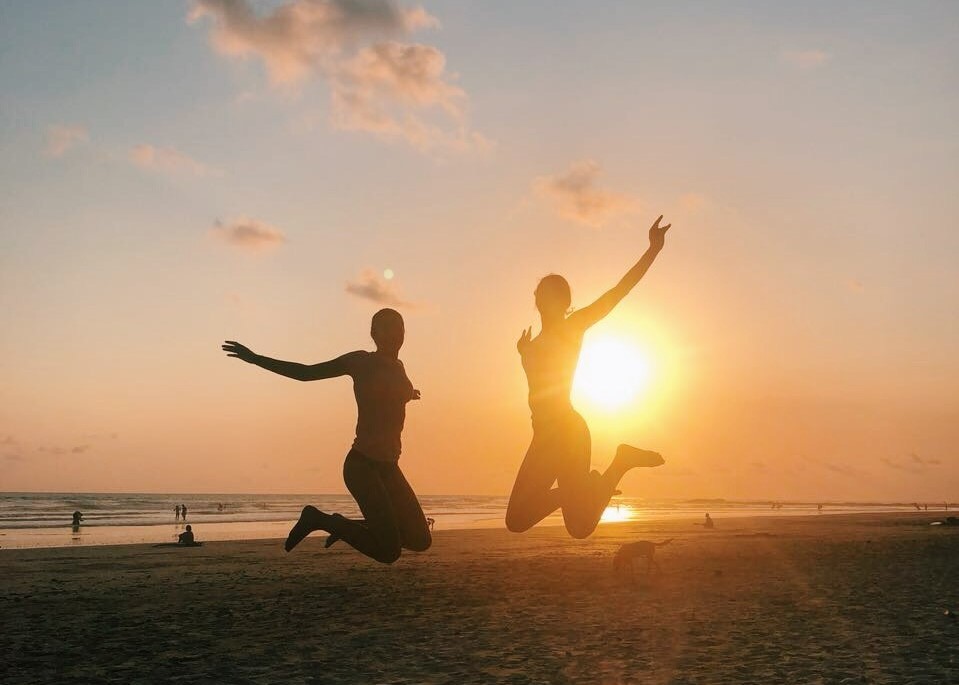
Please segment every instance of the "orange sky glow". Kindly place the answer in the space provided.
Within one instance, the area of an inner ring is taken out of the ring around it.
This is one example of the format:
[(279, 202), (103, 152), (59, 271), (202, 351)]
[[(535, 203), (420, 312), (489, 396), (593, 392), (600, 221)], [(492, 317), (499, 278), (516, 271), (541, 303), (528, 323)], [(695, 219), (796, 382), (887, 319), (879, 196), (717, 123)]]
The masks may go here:
[(547, 272), (565, 275), (581, 308), (614, 284), (646, 249), (648, 225), (661, 213), (674, 225), (654, 266), (614, 313), (588, 333), (574, 400), (593, 433), (593, 468), (604, 468), (621, 441), (662, 452), (666, 465), (628, 473), (621, 486), (627, 496), (932, 502), (959, 498), (959, 231), (959, 51), (954, 32), (959, 12), (952, 4), (883, 5), (849, 2), (831, 14), (826, 7), (620, 3), (531, 5), (375, 2), (376, 16), (351, 16), (348, 3), (303, 0), (231, 5), (202, 0), (188, 3), (16, 4), (0, 8), (0, 312), (0, 491), (343, 492), (342, 460), (352, 441), (355, 412), (348, 379), (299, 384), (223, 356), (220, 341), (237, 340), (266, 356), (311, 363), (370, 346), (371, 313), (392, 305), (407, 319), (402, 359), (423, 400), (409, 405), (401, 464), (420, 494), (507, 494), (531, 436), (525, 381), (514, 341), (525, 327), (539, 328), (532, 291)]

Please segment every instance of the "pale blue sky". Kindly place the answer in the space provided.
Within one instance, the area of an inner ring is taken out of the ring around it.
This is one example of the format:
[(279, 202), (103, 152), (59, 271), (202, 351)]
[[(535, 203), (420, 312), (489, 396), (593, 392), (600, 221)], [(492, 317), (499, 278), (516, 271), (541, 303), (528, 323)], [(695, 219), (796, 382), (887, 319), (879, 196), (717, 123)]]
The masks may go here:
[[(220, 357), (219, 339), (238, 338), (263, 353), (314, 360), (366, 345), (367, 318), (379, 306), (344, 292), (363, 270), (393, 268), (401, 295), (419, 306), (408, 310), (407, 366), (417, 371), (425, 402), (410, 413), (405, 461), (426, 492), (506, 492), (526, 445), (522, 377), (513, 347), (518, 330), (535, 321), (530, 294), (538, 276), (553, 270), (569, 276), (579, 306), (612, 284), (641, 252), (650, 220), (662, 212), (675, 223), (668, 249), (613, 324), (664, 341), (676, 354), (648, 411), (594, 424), (595, 459), (604, 463), (609, 446), (626, 439), (661, 448), (673, 470), (627, 482), (627, 492), (684, 496), (852, 497), (943, 498), (959, 487), (958, 430), (959, 226), (959, 7), (954, 3), (425, 2), (442, 26), (398, 39), (441, 49), (450, 81), (464, 89), (469, 128), (492, 142), (487, 152), (426, 151), (364, 131), (335, 130), (330, 124), (330, 83), (320, 73), (284, 90), (271, 85), (258, 56), (239, 61), (210, 48), (210, 18), (188, 24), (189, 2), (23, 2), (0, 7), (0, 354), (0, 437), (17, 446), (0, 451), (1, 489), (164, 489), (171, 467), (197, 469), (198, 489), (339, 490), (338, 461), (350, 437), (352, 410), (343, 386), (292, 388)], [(597, 161), (597, 186), (632, 198), (635, 209), (593, 229), (561, 218), (534, 188), (536, 178), (560, 176), (582, 159)], [(288, 242), (261, 254), (248, 254), (210, 236), (213, 223), (245, 216), (281, 229)], [(129, 157), (138, 144), (173, 150), (203, 166), (200, 173), (139, 168)], [(41, 447), (85, 444), (83, 435), (115, 433), (121, 437), (83, 452), (84, 463), (54, 461)], [(57, 156), (45, 154), (50, 128), (80, 126), (89, 138)], [(813, 459), (852, 465), (867, 479), (801, 469)], [(887, 466), (914, 454), (940, 462), (912, 472)], [(231, 455), (229, 477), (203, 467)], [(265, 482), (261, 465), (278, 461), (283, 466)], [(804, 474), (784, 484), (781, 474), (793, 468)], [(262, 13), (282, 3), (256, 3)]]

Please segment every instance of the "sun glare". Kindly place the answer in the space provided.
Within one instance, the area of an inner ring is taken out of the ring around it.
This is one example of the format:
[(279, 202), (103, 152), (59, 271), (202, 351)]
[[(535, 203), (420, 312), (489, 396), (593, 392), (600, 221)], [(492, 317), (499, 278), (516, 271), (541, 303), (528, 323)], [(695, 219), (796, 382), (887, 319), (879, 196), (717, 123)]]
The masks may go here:
[(608, 337), (588, 341), (584, 344), (574, 379), (573, 392), (577, 397), (608, 411), (616, 410), (633, 401), (649, 384), (651, 373), (650, 366), (646, 357), (640, 349), (618, 338)]
[(620, 522), (630, 520), (634, 518), (634, 511), (629, 505), (608, 505), (601, 516), (601, 522)]

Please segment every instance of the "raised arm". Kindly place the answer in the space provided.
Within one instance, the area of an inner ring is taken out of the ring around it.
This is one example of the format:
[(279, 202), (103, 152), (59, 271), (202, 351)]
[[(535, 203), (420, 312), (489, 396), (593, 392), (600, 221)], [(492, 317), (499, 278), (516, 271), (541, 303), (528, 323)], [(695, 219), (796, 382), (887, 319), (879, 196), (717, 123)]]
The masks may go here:
[(649, 231), (649, 247), (639, 260), (623, 277), (614, 287), (605, 293), (594, 302), (586, 307), (575, 311), (568, 317), (568, 321), (587, 330), (590, 327), (607, 316), (615, 307), (633, 288), (642, 278), (648, 270), (664, 245), (665, 235), (671, 224), (660, 226), (662, 215), (653, 224)]
[(300, 381), (310, 381), (350, 375), (352, 363), (356, 356), (363, 352), (353, 352), (345, 354), (332, 360), (311, 365), (274, 359), (255, 354), (252, 350), (235, 341), (225, 341), (222, 347), (228, 356), (237, 358), (277, 374)]

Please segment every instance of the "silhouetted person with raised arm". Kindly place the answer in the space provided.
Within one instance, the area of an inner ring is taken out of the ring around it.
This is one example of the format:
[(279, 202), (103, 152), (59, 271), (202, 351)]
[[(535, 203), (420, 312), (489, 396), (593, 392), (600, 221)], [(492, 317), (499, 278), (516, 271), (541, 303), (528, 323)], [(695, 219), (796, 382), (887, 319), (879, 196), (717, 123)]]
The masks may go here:
[(535, 302), (541, 317), (541, 333), (533, 339), (530, 328), (523, 331), (516, 345), (528, 380), (533, 438), (515, 481), (506, 513), (506, 526), (512, 532), (524, 532), (556, 510), (561, 508), (567, 532), (575, 538), (585, 538), (592, 533), (623, 475), (633, 467), (654, 467), (665, 463), (660, 454), (621, 444), (605, 474), (590, 470), (591, 440), (587, 424), (571, 405), (570, 395), (573, 378), (586, 331), (607, 316), (643, 277), (664, 245), (665, 234), (671, 225), (660, 226), (661, 215), (649, 230), (649, 249), (614, 287), (589, 306), (570, 313), (571, 295), (568, 283), (562, 276), (551, 274), (540, 280), (535, 292)]
[(432, 543), (425, 516), (415, 494), (398, 466), (407, 402), (420, 399), (420, 392), (413, 387), (398, 356), (405, 334), (403, 317), (394, 309), (382, 309), (372, 317), (371, 335), (377, 350), (351, 352), (326, 362), (310, 365), (271, 359), (257, 355), (237, 342), (227, 341), (222, 347), (228, 354), (294, 380), (308, 381), (348, 376), (352, 379), (358, 414), (355, 439), (344, 463), (344, 480), (364, 516), (364, 520), (352, 520), (335, 513), (328, 514), (306, 505), (284, 546), (288, 552), (313, 531), (322, 530), (330, 534), (327, 546), (341, 539), (366, 555), (385, 564), (398, 560), (402, 550), (426, 551)]

